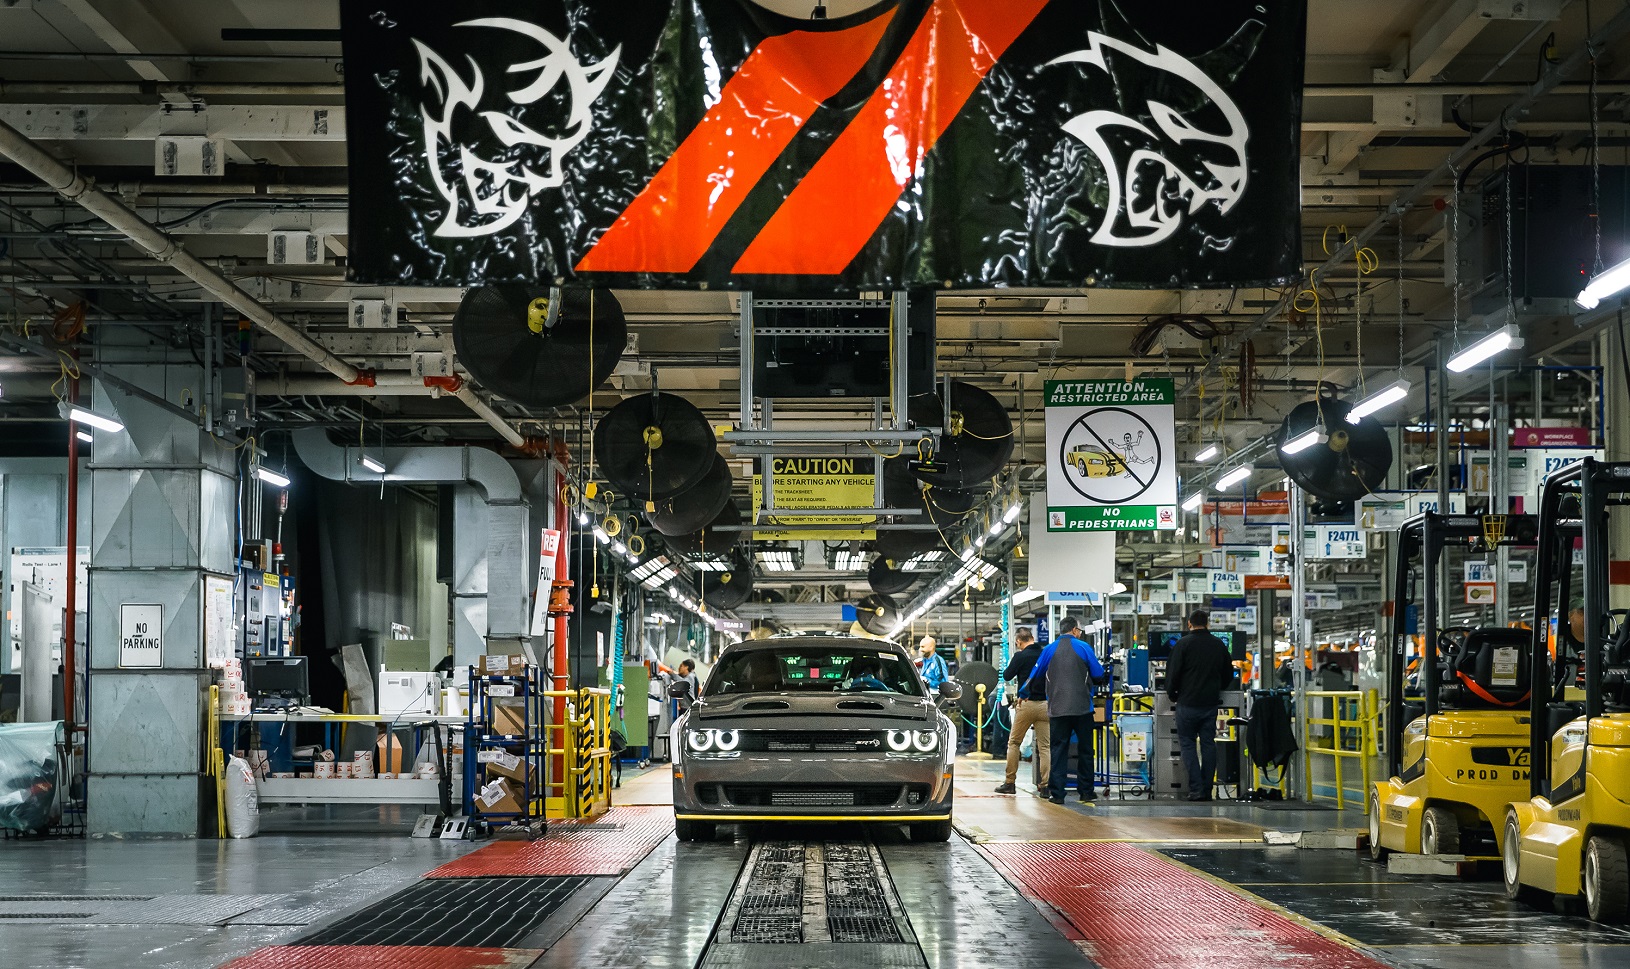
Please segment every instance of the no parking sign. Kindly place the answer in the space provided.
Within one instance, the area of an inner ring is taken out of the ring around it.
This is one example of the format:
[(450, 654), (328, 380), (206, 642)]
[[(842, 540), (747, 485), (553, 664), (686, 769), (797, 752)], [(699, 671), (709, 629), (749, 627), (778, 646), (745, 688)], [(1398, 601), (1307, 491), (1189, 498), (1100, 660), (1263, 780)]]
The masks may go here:
[(1048, 531), (1175, 529), (1177, 486), (1172, 379), (1140, 379), (1131, 381), (1047, 381), (1046, 386)]

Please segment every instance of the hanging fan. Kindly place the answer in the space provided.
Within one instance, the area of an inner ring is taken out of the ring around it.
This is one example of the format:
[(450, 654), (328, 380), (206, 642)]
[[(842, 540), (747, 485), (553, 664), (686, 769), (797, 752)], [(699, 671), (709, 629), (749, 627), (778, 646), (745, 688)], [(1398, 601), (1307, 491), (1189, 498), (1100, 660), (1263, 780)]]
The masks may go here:
[(919, 553), (929, 551), (940, 547), (942, 543), (938, 533), (931, 530), (892, 530), (878, 531), (878, 536), (874, 543), (874, 549), (886, 558), (902, 562)]
[(941, 529), (950, 527), (964, 520), (966, 515), (976, 507), (988, 490), (966, 490), (932, 486), (922, 492), (922, 506), (928, 519)]
[(698, 485), (714, 467), (718, 447), (711, 427), (696, 406), (671, 393), (648, 393), (626, 399), (606, 413), (595, 429), (594, 452), (600, 473), (642, 508), (646, 503), (671, 499)]
[(978, 685), (985, 685), (983, 714), (989, 716), (996, 702), (996, 687), (999, 680), (998, 672), (992, 664), (981, 661), (971, 661), (959, 665), (955, 678), (963, 690), (957, 702), (964, 714), (972, 721), (981, 714)]
[(889, 596), (874, 594), (861, 599), (855, 606), (858, 621), (864, 630), (876, 636), (887, 636), (899, 622), (900, 617), (897, 607)]
[[(1331, 398), (1322, 398), (1296, 406), (1286, 418), (1276, 436), (1276, 448), (1281, 465), (1292, 480), (1313, 496), (1330, 501), (1351, 501), (1368, 494), (1383, 482), (1393, 460), (1392, 448), (1383, 426), (1373, 418), (1365, 417), (1354, 423), (1347, 418), (1353, 404)], [(1316, 430), (1325, 438), (1293, 452), (1287, 452), (1286, 445)]]
[(738, 526), (742, 524), (742, 515), (736, 503), (728, 500), (717, 516), (706, 526), (696, 531), (665, 537), (670, 548), (688, 555), (721, 554), (728, 552), (739, 542), (743, 533), (735, 530), (720, 530), (720, 526)]
[(655, 502), (656, 510), (647, 512), (645, 517), (655, 530), (664, 535), (678, 535), (702, 529), (719, 514), (730, 499), (733, 480), (728, 462), (715, 452), (713, 465), (701, 481), (693, 487), (673, 497)]
[(893, 596), (905, 592), (916, 580), (916, 576), (900, 570), (896, 561), (884, 556), (878, 556), (870, 564), (867, 575), (868, 584), (872, 591), (881, 595)]
[(699, 580), (702, 599), (708, 606), (723, 610), (733, 610), (745, 604), (753, 592), (753, 572), (751, 566), (745, 563), (737, 556), (732, 556), (732, 570), (721, 573), (701, 573)]
[[(923, 482), (953, 488), (966, 488), (992, 478), (1006, 465), (1014, 450), (1013, 426), (1004, 406), (990, 393), (969, 383), (956, 381), (950, 387), (950, 424), (942, 433), (932, 466), (914, 468), (912, 474)], [(944, 422), (944, 409), (940, 395), (936, 393), (911, 397), (907, 415), (916, 426), (938, 426)]]
[(921, 484), (912, 474), (909, 465), (910, 458), (902, 455), (886, 459), (882, 463), (884, 505), (893, 508), (914, 508), (919, 507)]
[(627, 341), (627, 326), (620, 304), (608, 289), (593, 290), (591, 326), (591, 291), (551, 289), (520, 284), (471, 287), (454, 316), (452, 331), (457, 359), (480, 385), (512, 401), (528, 406), (549, 407), (575, 403), (606, 382), (623, 354)]

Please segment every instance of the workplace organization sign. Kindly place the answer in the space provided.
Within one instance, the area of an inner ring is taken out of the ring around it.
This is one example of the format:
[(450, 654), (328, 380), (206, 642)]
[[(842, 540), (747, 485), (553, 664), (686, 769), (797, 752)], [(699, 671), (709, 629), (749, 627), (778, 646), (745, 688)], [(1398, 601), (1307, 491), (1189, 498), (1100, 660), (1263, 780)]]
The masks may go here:
[(1008, 285), (1210, 287), (1286, 282), (1301, 274), (1299, 152), (1306, 4), (1300, 0), (1169, 0), (1160, 4), (1074, 0), (880, 0), (846, 16), (821, 20), (783, 16), (752, 0), (341, 0), (351, 192), (349, 272), (362, 283), (448, 285), (510, 282), (817, 291)]
[(1045, 386), (1047, 529), (1051, 531), (1171, 529), (1177, 528), (1177, 480), (1175, 442), (1174, 388), (1172, 379), (1138, 379), (1130, 381), (1046, 381)]

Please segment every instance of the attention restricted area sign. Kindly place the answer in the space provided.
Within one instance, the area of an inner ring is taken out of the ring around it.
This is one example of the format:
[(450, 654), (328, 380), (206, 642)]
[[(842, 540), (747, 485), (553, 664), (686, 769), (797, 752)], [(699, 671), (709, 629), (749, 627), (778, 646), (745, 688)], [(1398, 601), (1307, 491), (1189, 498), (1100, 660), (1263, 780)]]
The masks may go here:
[(1131, 381), (1047, 381), (1045, 387), (1047, 458), (1048, 531), (1168, 529), (1177, 528), (1177, 485), (1174, 420), (1174, 387), (1171, 379), (1143, 379)]
[[(772, 505), (781, 509), (829, 509), (874, 507), (876, 459), (872, 457), (790, 457), (773, 459)], [(754, 536), (756, 540), (784, 541), (799, 540), (871, 540), (876, 538), (875, 516), (805, 516), (781, 514), (761, 517), (761, 523), (772, 525), (822, 525), (830, 528), (790, 531), (758, 531)], [(755, 474), (753, 480), (753, 508), (764, 508), (762, 474)]]

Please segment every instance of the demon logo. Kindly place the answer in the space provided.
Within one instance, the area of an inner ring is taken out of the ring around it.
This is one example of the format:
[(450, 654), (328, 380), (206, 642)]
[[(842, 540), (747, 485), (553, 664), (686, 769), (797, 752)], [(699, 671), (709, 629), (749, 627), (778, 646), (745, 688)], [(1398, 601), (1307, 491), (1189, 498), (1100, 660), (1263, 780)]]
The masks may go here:
[(611, 80), (621, 46), (597, 63), (581, 64), (563, 40), (537, 25), (510, 18), (483, 18), (461, 22), (454, 27), (482, 27), (505, 31), (541, 45), (542, 56), (508, 66), (506, 73), (528, 82), (514, 90), (492, 91), (475, 58), (466, 56), (471, 73), (468, 80), (447, 60), (420, 40), (413, 41), (420, 58), (421, 79), (429, 98), (421, 107), (426, 158), (436, 188), (448, 208), (434, 235), (453, 237), (474, 237), (496, 234), (521, 218), (532, 195), (564, 184), (563, 160), (591, 133), (592, 107)]
[[(1049, 66), (1075, 62), (1096, 68), (1109, 77), (1118, 95), (1130, 91), (1150, 92), (1137, 104), (1120, 103), (1121, 111), (1098, 109), (1079, 114), (1063, 124), (1064, 130), (1087, 147), (1104, 170), (1108, 193), (1105, 217), (1090, 238), (1097, 245), (1144, 248), (1164, 241), (1181, 227), (1184, 220), (1209, 205), (1225, 215), (1239, 202), (1248, 181), (1246, 146), (1249, 135), (1243, 114), (1217, 83), (1193, 62), (1157, 43), (1152, 52), (1101, 33), (1088, 32), (1088, 48), (1053, 59)], [(1149, 84), (1125, 84), (1123, 59), (1157, 75)]]

